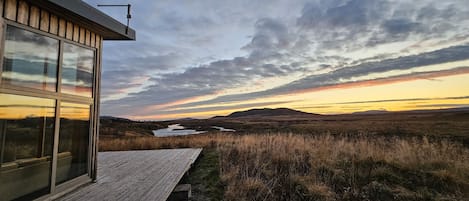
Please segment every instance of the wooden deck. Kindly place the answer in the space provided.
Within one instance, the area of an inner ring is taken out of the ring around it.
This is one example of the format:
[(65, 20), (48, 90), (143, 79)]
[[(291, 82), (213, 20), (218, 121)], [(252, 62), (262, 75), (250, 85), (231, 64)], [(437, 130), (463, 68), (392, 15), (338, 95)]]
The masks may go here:
[(61, 201), (111, 201), (120, 200), (165, 201), (169, 196), (174, 188), (200, 154), (201, 149), (167, 149), (163, 150), (135, 151), (104, 152), (100, 152), (98, 156), (98, 178), (96, 183), (92, 183), (81, 188), (59, 199)]

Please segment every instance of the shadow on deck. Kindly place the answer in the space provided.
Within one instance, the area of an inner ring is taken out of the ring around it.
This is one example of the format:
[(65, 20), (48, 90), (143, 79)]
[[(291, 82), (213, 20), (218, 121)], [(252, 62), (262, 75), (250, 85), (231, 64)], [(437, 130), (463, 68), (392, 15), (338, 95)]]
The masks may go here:
[(198, 157), (203, 149), (163, 149), (165, 150), (131, 151), (105, 152), (100, 152), (98, 156), (98, 177), (97, 182), (85, 186), (58, 199), (61, 201), (89, 201), (140, 200), (165, 201), (181, 179)]

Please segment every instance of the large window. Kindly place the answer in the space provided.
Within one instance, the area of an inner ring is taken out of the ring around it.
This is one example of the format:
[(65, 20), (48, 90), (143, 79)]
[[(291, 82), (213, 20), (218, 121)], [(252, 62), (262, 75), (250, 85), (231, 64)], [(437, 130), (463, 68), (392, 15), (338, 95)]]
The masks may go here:
[(84, 96), (91, 97), (92, 91), (93, 76), (94, 56), (94, 52), (88, 49), (83, 48), (69, 43), (65, 43), (64, 46), (63, 57), (62, 88), (62, 92), (65, 93)]
[(32, 196), (46, 194), (50, 185), (51, 158), (52, 152), (55, 121), (55, 101), (50, 99), (37, 98), (6, 94), (0, 94), (0, 148), (1, 152), (0, 159), (1, 163), (0, 180), (0, 200), (8, 200), (18, 198), (29, 195)]
[[(72, 180), (78, 177), (89, 174), (91, 126), (91, 116), (92, 112), (95, 58), (95, 51), (91, 49), (57, 37), (42, 35), (40, 31), (26, 30), (7, 24), (5, 35), (4, 51), (1, 69), (0, 92), (0, 201), (17, 199), (24, 200), (30, 200), (51, 192), (52, 187)], [(52, 167), (53, 158), (57, 158), (57, 167)], [(54, 154), (54, 147), (58, 148)]]
[(57, 174), (57, 183), (61, 183), (65, 181), (87, 173), (88, 161), (88, 154), (90, 122), (90, 109), (89, 105), (62, 102), (60, 110), (61, 117), (60, 121), (59, 148), (59, 160)]
[(21, 29), (8, 25), (5, 42), (5, 50), (3, 64), (2, 83), (39, 89), (50, 91), (56, 91), (58, 58), (59, 46), (59, 41), (42, 35)]

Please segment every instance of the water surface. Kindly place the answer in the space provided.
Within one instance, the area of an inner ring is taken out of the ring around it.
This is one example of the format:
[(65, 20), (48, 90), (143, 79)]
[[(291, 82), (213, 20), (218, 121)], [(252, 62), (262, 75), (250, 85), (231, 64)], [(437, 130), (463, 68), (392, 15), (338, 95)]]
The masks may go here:
[(181, 124), (171, 124), (173, 125), (169, 125), (168, 128), (163, 129), (153, 130), (153, 134), (158, 137), (178, 136), (188, 135), (199, 134), (207, 132), (208, 131), (200, 131), (189, 129), (185, 129), (185, 127), (180, 125)]
[[(199, 131), (191, 129), (185, 129), (185, 127), (180, 125), (181, 124), (171, 124), (173, 125), (169, 125), (168, 128), (153, 130), (153, 134), (158, 137), (178, 136), (189, 135), (206, 133), (208, 131)], [(210, 127), (218, 130), (221, 132), (234, 132), (237, 130), (232, 129), (228, 129), (223, 127), (215, 126)]]
[(237, 131), (233, 129), (229, 129), (217, 126), (212, 126), (212, 128), (217, 129), (222, 132), (235, 132)]

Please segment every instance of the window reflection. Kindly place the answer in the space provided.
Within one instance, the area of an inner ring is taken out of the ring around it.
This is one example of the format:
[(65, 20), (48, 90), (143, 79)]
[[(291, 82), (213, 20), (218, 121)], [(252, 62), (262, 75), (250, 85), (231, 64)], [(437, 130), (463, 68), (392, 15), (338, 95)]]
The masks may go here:
[(47, 193), (50, 185), (51, 158), (53, 143), (55, 107), (55, 101), (50, 99), (37, 98), (6, 94), (0, 94), (0, 161), (1, 165), (0, 176), (0, 200), (9, 200), (18, 198), (25, 199), (31, 199)]
[(61, 119), (60, 122), (59, 147), (57, 173), (57, 184), (61, 183), (67, 180), (86, 174), (88, 169), (88, 147), (89, 143), (90, 121), (89, 122), (90, 114), (90, 106), (88, 105), (70, 103), (62, 102), (60, 110)]
[(2, 82), (13, 85), (28, 87), (50, 91), (56, 91), (58, 58), (59, 41), (45, 36), (21, 29), (12, 26), (8, 26), (6, 31), (4, 60), (3, 65)]
[(71, 94), (84, 96), (88, 97), (92, 96), (93, 70), (94, 62), (94, 51), (71, 44), (65, 43), (64, 46), (63, 57), (62, 80), (62, 92)]
[[(55, 185), (60, 184), (88, 173), (89, 166), (90, 120), (90, 105), (61, 102), (60, 107), (60, 125), (58, 134), (55, 130), (56, 103), (61, 96), (57, 93), (50, 93), (59, 91), (67, 94), (91, 97), (94, 78), (95, 51), (67, 43), (9, 25), (6, 26), (3, 62), (0, 75), (1, 87), (9, 86), (11, 93), (19, 93), (25, 89), (19, 87), (27, 87), (44, 91), (34, 95), (46, 98), (31, 97), (0, 93), (0, 200), (32, 200), (50, 192), (51, 182), (52, 158), (57, 156), (56, 177)], [(62, 89), (57, 89), (59, 48), (62, 62), (60, 85)], [(53, 153), (54, 139), (54, 133), (58, 135), (58, 153)], [(11, 86), (21, 86), (16, 88)]]

